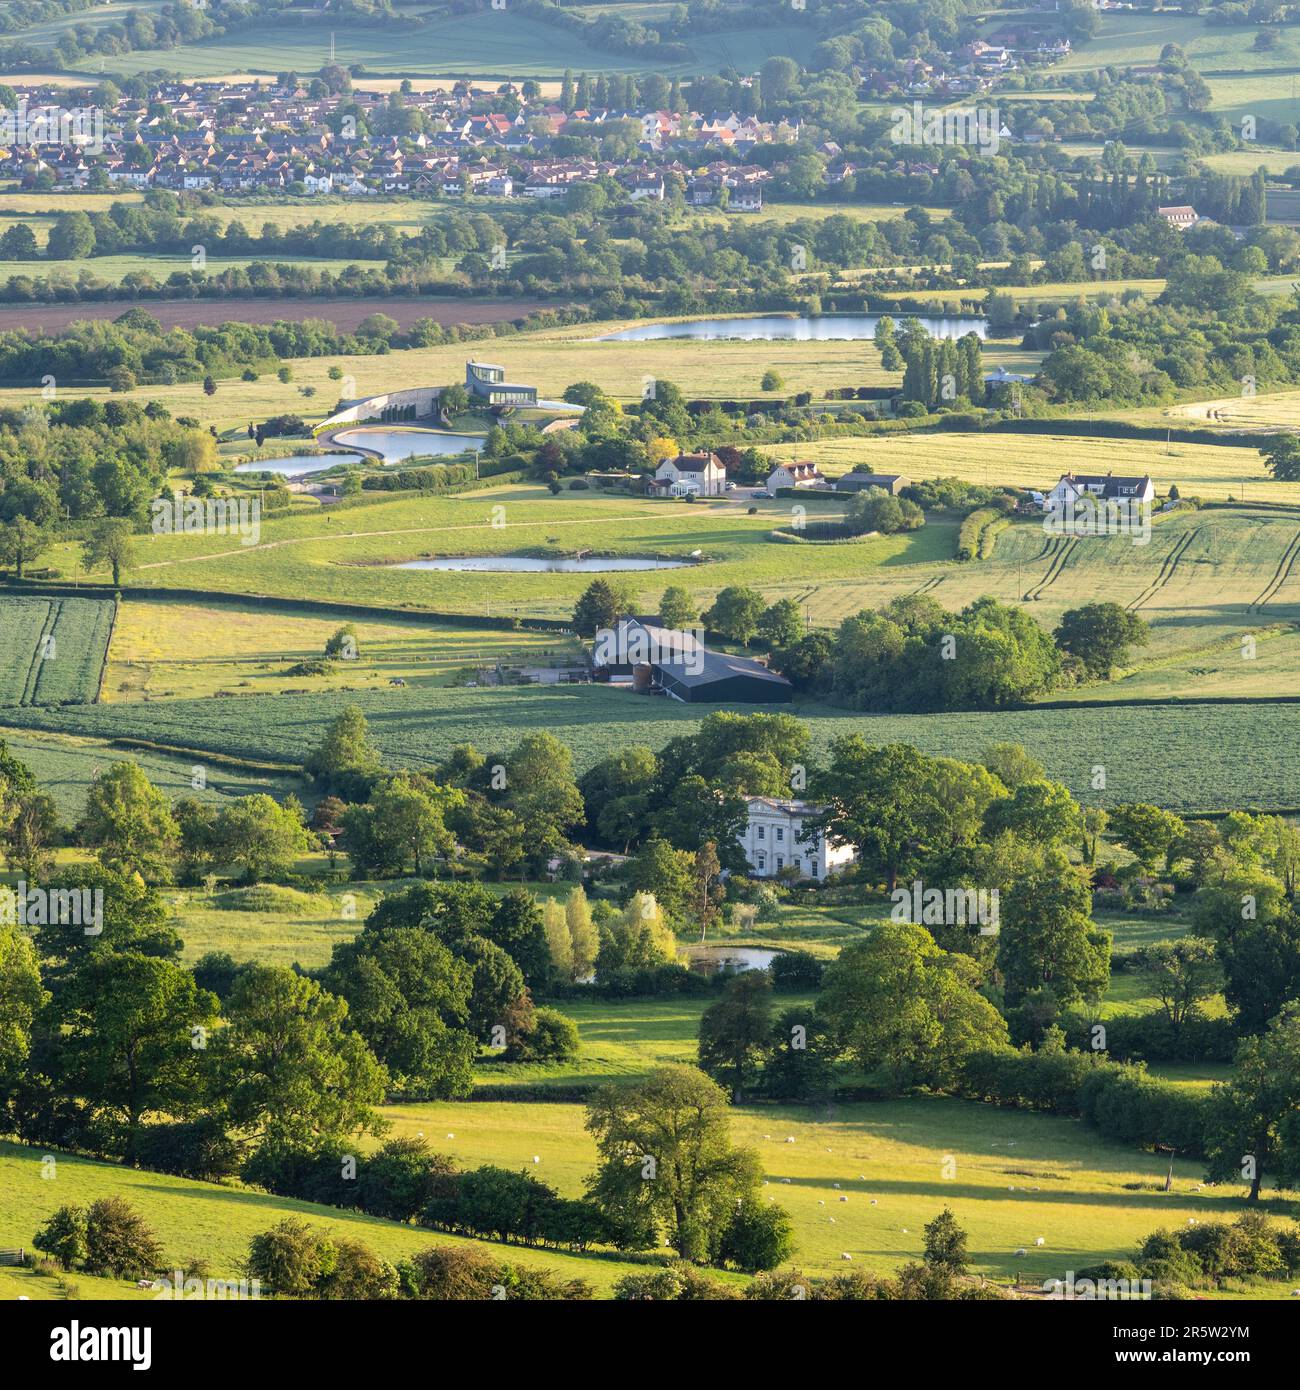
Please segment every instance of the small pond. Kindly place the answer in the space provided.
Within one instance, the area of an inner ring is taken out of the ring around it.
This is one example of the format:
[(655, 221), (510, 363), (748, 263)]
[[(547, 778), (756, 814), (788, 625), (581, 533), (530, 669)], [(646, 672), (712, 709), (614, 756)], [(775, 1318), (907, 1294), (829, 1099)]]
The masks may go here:
[(581, 558), (504, 556), (438, 557), (409, 561), (387, 567), (392, 569), (488, 572), (544, 572), (577, 573), (671, 569), (685, 566), (688, 562), (681, 560), (662, 560), (639, 557), (611, 556)]
[[(737, 318), (687, 320), (682, 322), (642, 324), (600, 337), (594, 341), (641, 341), (667, 339), (798, 340), (853, 340), (872, 339), (881, 314), (858, 314), (854, 315), (793, 316), (773, 315)], [(916, 316), (922, 327), (935, 337), (957, 339), (972, 331), (982, 338), (986, 337), (987, 321), (981, 318)], [(898, 326), (906, 315), (895, 314), (890, 316)]]
[(772, 949), (742, 946), (714, 945), (688, 947), (688, 964), (690, 969), (699, 973), (712, 974), (723, 971), (737, 973), (750, 970), (766, 970), (781, 952)]

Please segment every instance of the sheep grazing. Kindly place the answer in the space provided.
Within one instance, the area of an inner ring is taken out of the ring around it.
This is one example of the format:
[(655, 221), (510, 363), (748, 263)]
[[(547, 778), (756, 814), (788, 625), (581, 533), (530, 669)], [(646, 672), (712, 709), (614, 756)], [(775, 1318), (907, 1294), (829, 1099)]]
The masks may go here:
[(847, 1261), (852, 1261), (852, 1256), (848, 1253), (842, 1253), (841, 1259)]
[(825, 1201), (821, 1199), (818, 1200), (818, 1205), (825, 1206)]
[(878, 1205), (877, 1199), (870, 1199), (870, 1205), (874, 1207)]
[(1014, 1255), (1016, 1257), (1023, 1257), (1027, 1255), (1027, 1250), (1023, 1247), (1022, 1247), (1015, 1250)]
[(534, 1164), (539, 1164), (541, 1160), (539, 1155), (534, 1155), (532, 1160)]
[(840, 1188), (840, 1183), (836, 1182), (833, 1184), (833, 1188), (837, 1190)]
[(1045, 1245), (1045, 1239), (1042, 1237), (1037, 1237), (1035, 1243), (1036, 1247), (1041, 1247)]
[(848, 1201), (848, 1197), (843, 1195), (839, 1197), (839, 1201), (843, 1203)]
[(796, 1142), (796, 1139), (793, 1137), (787, 1137), (785, 1141), (788, 1144), (792, 1144)]

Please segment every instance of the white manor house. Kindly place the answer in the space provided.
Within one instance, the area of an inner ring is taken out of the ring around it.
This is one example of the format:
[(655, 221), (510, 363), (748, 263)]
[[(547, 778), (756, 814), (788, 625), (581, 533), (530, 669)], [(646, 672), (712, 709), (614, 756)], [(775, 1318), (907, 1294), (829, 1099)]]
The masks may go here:
[(804, 820), (817, 814), (822, 808), (805, 801), (757, 796), (744, 797), (748, 815), (747, 823), (739, 839), (752, 873), (756, 877), (773, 877), (785, 870), (791, 870), (801, 879), (821, 880), (852, 862), (856, 854), (851, 845), (831, 846), (821, 833), (801, 840)]

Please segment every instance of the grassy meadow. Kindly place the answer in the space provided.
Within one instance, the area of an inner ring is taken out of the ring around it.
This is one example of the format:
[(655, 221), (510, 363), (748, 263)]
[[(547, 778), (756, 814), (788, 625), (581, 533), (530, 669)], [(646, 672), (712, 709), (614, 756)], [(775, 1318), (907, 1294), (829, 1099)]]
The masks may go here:
[[(235, 1185), (221, 1186), (57, 1153), (53, 1178), (42, 1177), (44, 1150), (0, 1142), (0, 1244), (29, 1247), (33, 1233), (58, 1206), (69, 1203), (86, 1204), (106, 1195), (121, 1195), (146, 1215), (170, 1262), (200, 1258), (208, 1263), (212, 1278), (237, 1277), (251, 1237), (289, 1216), (299, 1216), (334, 1234), (359, 1240), (390, 1261), (402, 1260), (434, 1244), (473, 1245), (521, 1266), (548, 1268), (564, 1276), (586, 1278), (599, 1292), (607, 1292), (616, 1280), (638, 1267), (631, 1261), (599, 1254), (583, 1256), (513, 1246), (509, 1248), (425, 1231), (376, 1218), (274, 1196)], [(83, 1297), (139, 1297), (133, 1283), (86, 1279), (74, 1274), (69, 1280), (80, 1287)], [(10, 1280), (24, 1278), (12, 1271), (2, 1271)], [(25, 1281), (9, 1285), (27, 1290)]]
[[(815, 1275), (839, 1272), (846, 1253), (866, 1269), (890, 1270), (921, 1255), (924, 1225), (948, 1205), (967, 1232), (974, 1271), (1002, 1282), (1040, 1283), (1107, 1258), (1128, 1258), (1144, 1237), (1156, 1228), (1184, 1226), (1189, 1220), (1232, 1219), (1244, 1206), (1232, 1188), (1201, 1189), (1200, 1165), (1179, 1160), (1171, 1193), (1160, 1192), (1167, 1160), (1105, 1142), (1079, 1122), (939, 1098), (835, 1106), (824, 1112), (783, 1106), (740, 1106), (733, 1111), (733, 1135), (757, 1149), (768, 1181), (766, 1194), (790, 1211), (795, 1227), (794, 1264)], [(395, 1134), (421, 1134), (465, 1168), (488, 1162), (531, 1171), (567, 1195), (578, 1195), (596, 1156), (577, 1104), (463, 1103), (389, 1106)], [(1274, 1199), (1265, 1205), (1281, 1213), (1292, 1204)], [(1278, 1283), (1275, 1296), (1287, 1296), (1290, 1288)]]
[(321, 656), (327, 640), (345, 620), (280, 611), (268, 606), (254, 609), (144, 600), (122, 603), (105, 682), (105, 699), (115, 702), (165, 698), (188, 698), (237, 693), (280, 693), (289, 685), (296, 691), (385, 688), (396, 679), (417, 686), (444, 686), (463, 673), (487, 666), (553, 663), (577, 655), (577, 643), (558, 634), (440, 626), (423, 622), (355, 620), (358, 659), (331, 663), (325, 674), (288, 674), (296, 663)]

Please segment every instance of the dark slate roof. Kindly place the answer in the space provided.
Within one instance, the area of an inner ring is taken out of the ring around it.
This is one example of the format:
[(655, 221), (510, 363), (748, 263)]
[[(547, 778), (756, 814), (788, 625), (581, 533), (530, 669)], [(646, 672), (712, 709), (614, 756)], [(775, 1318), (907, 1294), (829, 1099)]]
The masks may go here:
[(790, 687), (790, 682), (757, 661), (705, 648), (701, 660), (693, 660), (689, 664), (677, 661), (656, 663), (663, 674), (686, 687), (697, 687), (738, 676), (770, 683), (774, 689)]

